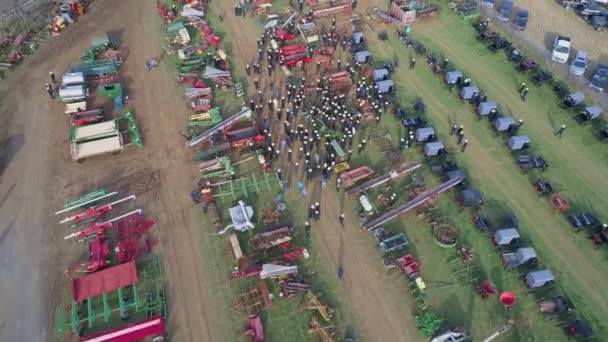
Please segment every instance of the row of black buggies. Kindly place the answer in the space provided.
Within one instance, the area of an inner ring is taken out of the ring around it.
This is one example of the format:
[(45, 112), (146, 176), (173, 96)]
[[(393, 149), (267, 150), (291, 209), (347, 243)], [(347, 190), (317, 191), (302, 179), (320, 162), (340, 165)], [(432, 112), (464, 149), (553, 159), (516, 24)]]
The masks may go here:
[[(472, 24), (478, 32), (478, 39), (487, 43), (488, 48), (495, 53), (501, 50), (505, 50), (508, 58), (514, 65), (517, 70), (523, 73), (528, 73), (532, 82), (538, 85), (545, 83), (552, 87), (553, 90), (561, 101), (560, 106), (564, 109), (568, 110), (576, 114), (575, 120), (580, 123), (587, 123), (601, 118), (602, 107), (595, 105), (589, 106), (585, 104), (585, 96), (581, 91), (572, 92), (565, 83), (554, 79), (552, 73), (544, 69), (540, 69), (537, 62), (532, 58), (527, 56), (520, 50), (512, 46), (512, 42), (502, 36), (497, 32), (488, 27), (489, 20), (481, 17)], [(608, 142), (608, 124), (600, 123), (599, 128), (596, 132), (597, 137), (604, 142)]]

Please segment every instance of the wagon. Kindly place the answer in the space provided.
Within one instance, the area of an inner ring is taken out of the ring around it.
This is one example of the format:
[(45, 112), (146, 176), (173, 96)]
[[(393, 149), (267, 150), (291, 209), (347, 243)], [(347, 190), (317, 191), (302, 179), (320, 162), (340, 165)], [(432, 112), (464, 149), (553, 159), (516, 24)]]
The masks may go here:
[(532, 247), (521, 247), (514, 252), (506, 253), (502, 254), (502, 263), (508, 268), (513, 268), (525, 264), (529, 266), (536, 265), (538, 257), (535, 251)]
[(496, 230), (492, 238), (495, 245), (500, 246), (506, 246), (515, 243), (519, 242), (520, 238), (520, 235), (517, 229), (513, 228), (504, 228), (502, 229)]
[(64, 86), (62, 85), (59, 89), (58, 93), (60, 98), (62, 102), (66, 103), (67, 102), (72, 102), (83, 101), (89, 95), (88, 90), (85, 85), (76, 85)]
[(379, 81), (381, 82), (376, 82), (376, 86), (378, 87), (378, 93), (381, 94), (391, 93), (394, 92), (394, 85), (393, 81), (389, 79), (390, 80)]
[(388, 80), (390, 77), (389, 71), (385, 68), (380, 68), (382, 69), (377, 69), (373, 70), (372, 77), (373, 75), (373, 81), (377, 82), (380, 81)]
[(534, 289), (541, 288), (547, 285), (550, 285), (554, 282), (555, 278), (552, 272), (548, 269), (539, 270), (530, 272), (526, 275), (525, 280), (526, 286), (530, 289)]
[(352, 35), (352, 40), (353, 44), (358, 45), (365, 42), (364, 34), (361, 32), (354, 32)]
[(415, 137), (417, 142), (424, 142), (429, 140), (433, 140), (435, 137), (435, 133), (433, 128), (429, 127), (425, 127), (423, 128), (419, 128), (416, 130)]
[(466, 189), (461, 192), (457, 205), (462, 208), (463, 207), (479, 207), (483, 205), (483, 201), (482, 197), (481, 192), (475, 189)]
[(463, 73), (457, 70), (453, 70), (455, 71), (450, 71), (446, 73), (444, 80), (445, 83), (448, 84), (456, 84), (458, 80), (463, 78)]
[(479, 94), (480, 92), (477, 86), (473, 85), (470, 86), (464, 87), (463, 87), (460, 93), (460, 98), (464, 100), (468, 100), (472, 99), (475, 95), (475, 94)]
[(445, 149), (444, 145), (441, 141), (438, 141), (434, 142), (426, 143), (424, 147), (424, 155), (427, 157), (436, 156), (444, 153)]
[(530, 141), (529, 137), (524, 135), (525, 136), (513, 136), (509, 139), (508, 144), (507, 146), (509, 150), (514, 151), (520, 150), (524, 150), (529, 148)]
[(353, 58), (356, 63), (366, 63), (371, 61), (371, 56), (369, 52), (370, 51), (364, 50), (366, 51), (359, 51), (355, 53), (354, 54)]
[(588, 107), (580, 111), (579, 115), (581, 119), (587, 121), (596, 119), (600, 117), (602, 110), (602, 108), (596, 105)]
[(66, 86), (81, 85), (85, 84), (86, 83), (84, 74), (81, 72), (72, 72), (74, 73), (67, 72), (69, 73), (65, 73), (62, 77), (62, 85)]
[(563, 296), (560, 295), (555, 297), (546, 299), (542, 299), (537, 302), (539, 308), (542, 313), (548, 318), (556, 316), (562, 313), (569, 314), (573, 312), (574, 308), (570, 300)]
[(486, 102), (481, 102), (476, 109), (476, 112), (480, 115), (484, 116), (489, 115), (492, 111), (493, 110), (497, 110), (497, 106), (496, 102), (490, 101), (484, 101)]
[(494, 122), (494, 129), (498, 132), (502, 132), (510, 130), (510, 129), (516, 125), (515, 119), (509, 116), (507, 117), (503, 117), (497, 118)]
[(579, 91), (571, 94), (566, 97), (565, 98), (563, 102), (565, 106), (569, 107), (573, 107), (580, 104), (584, 101), (585, 97), (583, 93)]

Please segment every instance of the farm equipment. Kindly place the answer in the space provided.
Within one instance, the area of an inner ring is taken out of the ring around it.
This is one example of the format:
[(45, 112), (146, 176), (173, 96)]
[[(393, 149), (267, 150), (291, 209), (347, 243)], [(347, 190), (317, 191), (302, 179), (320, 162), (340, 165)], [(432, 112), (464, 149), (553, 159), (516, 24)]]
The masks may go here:
[(205, 127), (214, 126), (222, 122), (223, 120), (218, 106), (207, 111), (190, 115), (189, 120), (187, 125), (190, 127)]
[(555, 278), (552, 272), (548, 269), (539, 270), (530, 272), (526, 274), (525, 279), (525, 285), (530, 289), (536, 289), (544, 287), (548, 285), (550, 286), (554, 282)]
[(88, 253), (89, 261), (85, 263), (81, 263), (74, 266), (64, 272), (65, 275), (69, 275), (75, 272), (91, 273), (100, 270), (109, 266), (110, 264), (108, 260), (110, 256), (110, 248), (107, 242), (103, 237), (99, 236), (89, 242), (88, 247)]
[(249, 127), (233, 130), (234, 125), (231, 125), (225, 128), (224, 129), (224, 133), (227, 139), (232, 147), (249, 146), (254, 146), (264, 141), (265, 140), (264, 135), (261, 134), (260, 131), (255, 122), (251, 122), (251, 124)]
[(70, 124), (73, 126), (80, 126), (92, 124), (102, 122), (105, 118), (105, 114), (102, 108), (86, 111), (77, 111), (70, 114)]
[(551, 318), (559, 315), (564, 314), (568, 315), (574, 312), (574, 307), (570, 300), (563, 296), (559, 295), (554, 297), (546, 299), (542, 299), (537, 302), (537, 304), (542, 314), (547, 318)]
[(411, 279), (417, 277), (420, 271), (420, 263), (412, 254), (408, 254), (396, 260), (399, 266), (408, 279)]
[(284, 65), (288, 67), (295, 66), (299, 66), (303, 63), (307, 64), (311, 62), (311, 58), (307, 47), (303, 45), (298, 44), (296, 45), (292, 45), (281, 48), (278, 49), (284, 62)]
[(554, 208), (557, 213), (562, 213), (569, 209), (569, 201), (562, 195), (558, 193), (555, 193), (551, 195), (549, 199), (550, 205)]
[(122, 98), (123, 94), (123, 88), (121, 84), (119, 83), (114, 83), (110, 84), (100, 84), (97, 89), (98, 93), (105, 98), (112, 100), (118, 97)]
[(323, 303), (319, 297), (313, 291), (308, 291), (307, 296), (307, 300), (305, 304), (301, 307), (301, 311), (310, 310), (317, 310), (320, 315), (325, 321), (329, 322), (333, 316), (334, 310), (329, 306)]
[(64, 219), (59, 222), (62, 223), (70, 223), (74, 226), (79, 224), (99, 221), (103, 219), (107, 213), (114, 209), (115, 206), (121, 203), (131, 200), (136, 201), (136, 195), (132, 195), (127, 197), (126, 197), (104, 205), (92, 206), (86, 210), (80, 213), (71, 216)]
[(288, 243), (291, 241), (290, 225), (284, 225), (272, 230), (257, 235), (251, 240), (251, 244), (256, 250), (261, 251), (269, 249), (273, 247), (282, 245)]
[(531, 169), (538, 169), (545, 170), (548, 166), (547, 162), (541, 157), (535, 157), (528, 155), (520, 155), (517, 160), (518, 167), (524, 172), (525, 172)]
[(421, 164), (415, 161), (414, 163), (407, 165), (395, 170), (391, 170), (391, 171), (379, 177), (373, 179), (358, 186), (348, 190), (345, 192), (349, 195), (355, 194), (372, 189), (385, 183), (403, 176), (419, 168)]
[(403, 233), (394, 233), (385, 229), (379, 226), (373, 233), (373, 234), (379, 245), (382, 249), (384, 253), (388, 253), (400, 249), (404, 247), (408, 244), (408, 240)]
[(347, 93), (349, 89), (350, 89), (352, 85), (352, 81), (351, 77), (349, 73), (345, 71), (336, 73), (330, 75), (329, 84), (330, 89), (332, 92)]
[(265, 338), (264, 335), (264, 331), (261, 318), (257, 315), (253, 315), (248, 318), (246, 330), (241, 334), (244, 336), (249, 336), (251, 341), (252, 342), (264, 342)]
[(358, 181), (364, 179), (374, 174), (374, 171), (369, 167), (363, 166), (344, 173), (340, 174), (339, 178), (342, 184), (344, 184), (347, 189), (352, 186)]
[(464, 181), (464, 177), (455, 177), (445, 182), (434, 189), (398, 207), (388, 211), (378, 217), (363, 224), (363, 228), (367, 230), (372, 230), (408, 211), (424, 204), (428, 201), (432, 201), (440, 194), (454, 187)]
[(113, 74), (117, 73), (118, 69), (118, 65), (115, 60), (110, 59), (108, 60), (96, 60), (91, 62), (71, 65), (67, 68), (69, 73), (74, 73), (81, 72), (87, 77), (91, 76), (98, 77), (105, 75)]
[(64, 241), (72, 238), (76, 238), (80, 241), (83, 241), (100, 236), (105, 236), (108, 229), (114, 227), (114, 222), (127, 218), (132, 215), (141, 214), (141, 209), (138, 209), (119, 216), (103, 222), (94, 222), (90, 227), (71, 234), (64, 237)]
[(188, 143), (188, 146), (194, 146), (201, 142), (205, 141), (209, 139), (218, 132), (223, 129), (228, 125), (232, 125), (236, 122), (241, 118), (246, 117), (251, 117), (252, 113), (248, 107), (243, 107), (239, 112), (226, 119), (221, 123), (191, 139)]
[(522, 247), (513, 252), (505, 253), (501, 255), (503, 265), (510, 269), (523, 265), (530, 267), (537, 265), (538, 259), (537, 255), (534, 249), (530, 247)]

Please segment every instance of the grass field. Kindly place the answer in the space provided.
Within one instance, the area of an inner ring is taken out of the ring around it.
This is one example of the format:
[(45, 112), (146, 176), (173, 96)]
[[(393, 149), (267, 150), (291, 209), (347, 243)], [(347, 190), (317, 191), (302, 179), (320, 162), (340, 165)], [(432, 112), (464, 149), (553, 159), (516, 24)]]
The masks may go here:
[[(453, 117), (464, 126), (469, 145), (466, 153), (453, 153), (455, 160), (467, 169), (472, 183), (486, 195), (486, 202), (513, 210), (519, 219), (521, 230), (539, 253), (542, 265), (552, 269), (556, 275), (558, 284), (576, 303), (578, 312), (595, 323), (596, 337), (606, 331), (606, 326), (599, 320), (607, 315), (606, 290), (596, 286), (605, 282), (606, 275), (597, 271), (597, 267), (605, 258), (605, 251), (593, 249), (585, 233), (575, 235), (564, 218), (553, 212), (546, 200), (538, 197), (532, 189), (528, 177), (520, 173), (504, 145), (504, 140), (495, 136), (486, 120), (478, 121), (469, 104), (463, 104), (441, 84), (441, 79), (427, 67), (419, 56), (415, 71), (409, 71), (403, 66), (393, 76), (402, 99), (411, 100), (416, 96), (422, 96), (428, 105), (427, 116), (443, 140), (448, 138), (449, 118)], [(420, 40), (431, 50), (445, 55), (492, 99), (498, 102), (502, 109), (525, 121), (522, 131), (530, 136), (534, 152), (540, 154), (550, 162), (550, 168), (543, 176), (552, 181), (577, 207), (599, 212), (608, 204), (604, 196), (606, 183), (601, 181), (606, 165), (605, 152), (592, 135), (588, 127), (580, 127), (572, 122), (571, 116), (558, 108), (558, 100), (547, 87), (531, 87), (531, 93), (527, 102), (520, 101), (516, 88), (524, 80), (523, 76), (515, 72), (502, 53), (492, 54), (482, 44), (477, 42), (473, 29), (455, 16), (443, 14), (428, 24), (415, 25), (413, 37)], [(369, 31), (367, 35), (372, 42), (370, 50), (380, 65), (380, 60), (392, 61), (394, 52), (405, 65), (414, 52), (409, 50), (392, 35), (389, 43), (381, 43), (374, 38), (378, 33)], [(535, 337), (539, 340), (560, 338), (558, 330), (543, 322), (533, 308), (533, 302), (527, 298), (522, 303)], [(561, 141), (553, 135), (553, 129), (565, 122), (569, 128)], [(524, 290), (515, 276), (504, 276), (511, 290)], [(492, 256), (488, 266), (491, 271), (498, 266), (498, 256)], [(451, 152), (456, 152), (454, 138), (445, 140)], [(480, 241), (474, 246), (481, 250), (490, 243)]]

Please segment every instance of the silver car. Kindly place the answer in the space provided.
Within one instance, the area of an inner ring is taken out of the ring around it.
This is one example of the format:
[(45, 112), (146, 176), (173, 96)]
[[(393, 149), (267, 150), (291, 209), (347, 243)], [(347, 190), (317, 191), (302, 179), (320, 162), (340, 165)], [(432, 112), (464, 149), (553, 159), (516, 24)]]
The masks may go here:
[(577, 76), (581, 76), (585, 73), (587, 66), (587, 52), (583, 51), (578, 51), (570, 66), (570, 73)]

